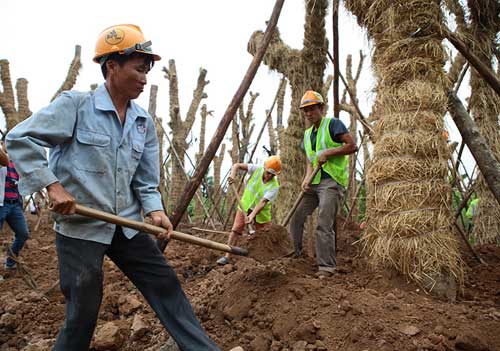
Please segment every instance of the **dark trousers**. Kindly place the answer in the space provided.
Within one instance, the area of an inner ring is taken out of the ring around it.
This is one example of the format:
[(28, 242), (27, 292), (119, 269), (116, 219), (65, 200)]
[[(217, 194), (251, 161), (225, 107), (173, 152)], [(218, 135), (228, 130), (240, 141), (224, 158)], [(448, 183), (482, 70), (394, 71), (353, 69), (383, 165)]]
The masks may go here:
[[(17, 256), (20, 252), (25, 243), (29, 236), (29, 231), (27, 223), (23, 213), (22, 201), (18, 200), (13, 202), (7, 201), (4, 202), (3, 206), (0, 206), (0, 230), (3, 226), (5, 220), (14, 232), (14, 239), (12, 243), (11, 248), (12, 252)], [(6, 263), (8, 266), (12, 266), (15, 262), (9, 258), (7, 258)]]
[(57, 234), (56, 243), (59, 265), (61, 289), (66, 299), (66, 319), (57, 338), (53, 351), (88, 351), (96, 324), (103, 293), (103, 274), (102, 267), (104, 255), (108, 256), (124, 273), (141, 292), (157, 315), (161, 322), (182, 350), (196, 351), (220, 350), (208, 337), (198, 321), (174, 271), (167, 263), (165, 258), (148, 234), (140, 233), (130, 239), (125, 238), (121, 227), (117, 227), (114, 237), (110, 245), (72, 238)]

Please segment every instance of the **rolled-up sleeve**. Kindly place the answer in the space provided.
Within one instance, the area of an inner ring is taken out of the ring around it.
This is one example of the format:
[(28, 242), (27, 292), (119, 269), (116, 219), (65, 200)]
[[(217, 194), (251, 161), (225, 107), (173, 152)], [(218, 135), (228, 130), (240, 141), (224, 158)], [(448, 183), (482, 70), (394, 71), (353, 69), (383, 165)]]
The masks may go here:
[(154, 124), (151, 118), (147, 118), (147, 131), (143, 154), (137, 168), (132, 180), (132, 187), (137, 197), (140, 201), (145, 214), (158, 210), (163, 210), (160, 192), (158, 190), (160, 178), (159, 173), (159, 146), (155, 129)]
[(7, 134), (6, 141), (7, 148), (10, 158), (14, 161), (17, 170), (20, 175), (20, 180), (19, 184), (20, 192), (24, 195), (34, 193), (59, 180), (49, 168), (48, 164), (46, 148), (52, 148), (63, 143), (72, 137), (76, 118), (76, 105), (72, 93), (68, 92), (64, 92), (55, 100), (49, 105), (17, 125)]

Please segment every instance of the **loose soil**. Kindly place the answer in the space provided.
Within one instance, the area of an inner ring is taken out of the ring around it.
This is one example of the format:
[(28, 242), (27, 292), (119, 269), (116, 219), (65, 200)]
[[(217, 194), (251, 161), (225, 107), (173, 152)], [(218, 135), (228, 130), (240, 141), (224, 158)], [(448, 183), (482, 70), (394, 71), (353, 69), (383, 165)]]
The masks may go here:
[[(437, 298), (414, 285), (385, 272), (369, 269), (355, 241), (361, 233), (354, 227), (341, 232), (338, 239), (338, 271), (334, 276), (322, 279), (316, 277), (310, 242), (304, 258), (285, 257), (290, 248), (283, 228), (275, 226), (266, 232), (259, 232), (253, 237), (244, 237), (239, 244), (250, 249), (250, 257), (232, 257), (231, 264), (222, 267), (215, 264), (220, 252), (179, 242), (170, 243), (166, 251), (166, 257), (177, 273), (197, 315), (211, 337), (226, 351), (240, 345), (245, 351), (284, 350), (350, 350), (354, 351), (425, 350), (500, 350), (500, 248), (494, 245), (476, 248), (488, 265), (481, 265), (466, 257), (468, 270), (463, 292), (454, 303)], [(0, 282), (0, 351), (23, 350), (28, 351), (49, 350), (64, 320), (65, 304), (57, 283), (58, 274), (53, 232), (49, 218), (45, 218), (37, 231), (33, 232), (37, 216), (27, 215), (32, 234), (23, 251), (21, 258), (39, 289), (31, 289), (21, 273), (0, 269), (5, 279)], [(104, 294), (96, 332), (112, 320), (119, 329), (120, 341), (114, 345), (114, 350), (171, 350), (165, 346), (169, 337), (141, 295), (112, 262), (106, 259), (104, 266), (105, 275)], [(148, 327), (145, 332), (131, 336), (132, 321), (139, 314)], [(228, 239), (222, 234), (205, 234), (193, 230), (191, 234), (222, 242)], [(2, 246), (11, 241), (12, 233), (6, 224), (0, 237)], [(106, 346), (94, 342), (92, 346), (104, 350)], [(182, 227), (178, 230), (191, 233), (190, 227)]]

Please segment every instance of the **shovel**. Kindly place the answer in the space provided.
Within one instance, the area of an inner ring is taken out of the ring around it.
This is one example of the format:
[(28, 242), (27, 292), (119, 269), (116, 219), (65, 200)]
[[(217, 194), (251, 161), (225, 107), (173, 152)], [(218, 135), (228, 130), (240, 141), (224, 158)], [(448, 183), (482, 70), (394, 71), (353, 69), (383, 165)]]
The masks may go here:
[[(233, 182), (230, 185), (235, 196), (238, 202), (240, 208), (243, 212), (244, 207), (242, 204), (241, 199), (239, 195), (238, 191)], [(250, 223), (248, 224), (249, 234), (251, 235), (255, 234), (255, 230), (252, 224)]]
[[(299, 195), (296, 200), (294, 204), (288, 213), (281, 225), (285, 228), (287, 226), (292, 216), (296, 210), (302, 199), (304, 197), (305, 191), (302, 189), (301, 193)], [(310, 185), (312, 181), (321, 168), (320, 164), (314, 168), (312, 173), (308, 179), (307, 180), (307, 185)]]
[[(134, 229), (156, 235), (166, 232), (164, 228), (137, 221), (132, 220), (105, 212), (76, 204), (76, 214), (104, 221), (125, 227)], [(173, 232), (170, 238), (188, 243), (234, 254), (242, 256), (248, 256), (248, 250), (238, 247), (220, 243), (206, 239), (196, 237), (191, 235), (176, 231)]]

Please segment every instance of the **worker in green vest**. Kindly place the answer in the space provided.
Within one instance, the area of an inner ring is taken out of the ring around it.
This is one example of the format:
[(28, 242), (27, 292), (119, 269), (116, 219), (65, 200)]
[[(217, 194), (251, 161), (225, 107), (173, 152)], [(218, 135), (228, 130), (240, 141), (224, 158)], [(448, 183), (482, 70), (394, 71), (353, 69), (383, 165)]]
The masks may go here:
[[(228, 182), (232, 184), (239, 170), (248, 172), (249, 178), (241, 200), (242, 209), (239, 205), (237, 211), (227, 245), (235, 246), (239, 236), (243, 234), (245, 226), (255, 221), (255, 226), (257, 230), (262, 230), (268, 228), (271, 224), (272, 219), (271, 210), (271, 205), (277, 196), (279, 188), (279, 183), (277, 177), (281, 171), (281, 162), (278, 156), (272, 156), (266, 160), (263, 167), (253, 164), (237, 163), (232, 166)], [(217, 260), (217, 264), (224, 265), (228, 263), (230, 255), (227, 254)]]
[(474, 198), (474, 199), (470, 201), (465, 215), (467, 219), (467, 233), (471, 233), (474, 226), (474, 218), (477, 214), (478, 206), (479, 202), (479, 198)]
[[(307, 217), (312, 214), (315, 209), (319, 207), (315, 241), (316, 247), (316, 258), (318, 269), (316, 275), (320, 278), (331, 276), (335, 271), (336, 266), (335, 227), (335, 221), (348, 180), (348, 174), (347, 170), (348, 160), (347, 155), (357, 152), (357, 147), (346, 127), (339, 119), (324, 117), (324, 101), (321, 95), (314, 91), (308, 90), (301, 99), (300, 109), (311, 126), (305, 132), (303, 140), (303, 147), (306, 153), (306, 174), (302, 183), (302, 188), (305, 193), (290, 223), (290, 228), (295, 250), (294, 257), (300, 257), (302, 253), (302, 241), (304, 225)], [(307, 180), (313, 172), (314, 167), (321, 165), (321, 171), (317, 173), (309, 185)]]

